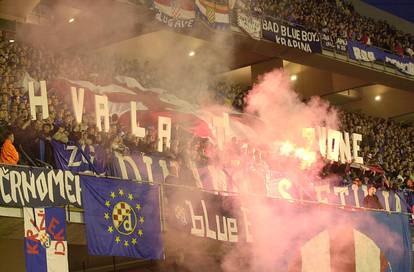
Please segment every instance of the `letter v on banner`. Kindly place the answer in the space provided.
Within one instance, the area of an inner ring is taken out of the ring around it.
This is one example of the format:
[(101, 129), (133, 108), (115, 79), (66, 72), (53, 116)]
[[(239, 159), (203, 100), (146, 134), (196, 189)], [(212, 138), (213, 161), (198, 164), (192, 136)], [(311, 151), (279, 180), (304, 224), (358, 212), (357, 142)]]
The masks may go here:
[(69, 271), (68, 266), (68, 254), (66, 236), (66, 226), (65, 209), (56, 207), (50, 208), (34, 208), (23, 208), (24, 216), (24, 245), (26, 265), (26, 272), (51, 271), (58, 271), (65, 272)]
[(73, 110), (75, 114), (76, 121), (78, 124), (82, 122), (83, 109), (84, 103), (84, 90), (83, 88), (79, 88), (78, 92), (77, 89), (75, 87), (71, 87), (71, 95)]

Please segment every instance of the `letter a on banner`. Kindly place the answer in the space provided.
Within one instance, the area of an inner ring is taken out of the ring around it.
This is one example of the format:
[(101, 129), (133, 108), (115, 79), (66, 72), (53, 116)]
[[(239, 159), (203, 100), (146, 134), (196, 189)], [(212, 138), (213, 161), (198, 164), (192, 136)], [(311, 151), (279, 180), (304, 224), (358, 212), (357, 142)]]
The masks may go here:
[(24, 247), (27, 272), (50, 271), (56, 271), (65, 272), (69, 271), (68, 266), (68, 250), (66, 238), (66, 231), (65, 210), (62, 208), (54, 207), (52, 208), (23, 208), (24, 214)]
[(101, 118), (103, 118), (104, 122), (104, 131), (107, 132), (109, 131), (109, 115), (108, 98), (107, 96), (95, 95), (95, 106), (96, 124), (98, 131), (102, 131), (102, 122)]

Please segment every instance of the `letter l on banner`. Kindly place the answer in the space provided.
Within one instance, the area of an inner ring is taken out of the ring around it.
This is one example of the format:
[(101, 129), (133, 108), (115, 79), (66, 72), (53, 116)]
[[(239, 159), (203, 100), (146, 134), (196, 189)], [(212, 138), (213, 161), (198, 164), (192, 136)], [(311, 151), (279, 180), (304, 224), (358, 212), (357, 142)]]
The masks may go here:
[(26, 266), (26, 272), (65, 272), (69, 271), (68, 266), (68, 251), (66, 237), (66, 231), (65, 210), (62, 208), (52, 207), (54, 208), (27, 208), (23, 208), (24, 214), (24, 246)]

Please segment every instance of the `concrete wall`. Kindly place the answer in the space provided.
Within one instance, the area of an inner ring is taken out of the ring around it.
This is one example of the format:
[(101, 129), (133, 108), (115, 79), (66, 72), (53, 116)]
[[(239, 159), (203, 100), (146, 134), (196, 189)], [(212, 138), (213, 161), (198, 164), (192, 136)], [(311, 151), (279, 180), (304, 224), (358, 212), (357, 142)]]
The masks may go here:
[(297, 75), (297, 80), (291, 84), (294, 88), (302, 97), (307, 98), (313, 96), (321, 96), (354, 88), (370, 84), (366, 81), (360, 80), (356, 78), (343, 75), (327, 70), (318, 69), (310, 66), (302, 65), (286, 61), (284, 61), (284, 69), (288, 74), (293, 75), (293, 74)]
[[(129, 258), (121, 257), (99, 256), (89, 256), (87, 250), (87, 245), (69, 245), (68, 254), (69, 270), (72, 271), (91, 271), (113, 271), (113, 265), (119, 268), (128, 266), (127, 263), (131, 267), (138, 266), (141, 262), (144, 266), (145, 261)], [(24, 246), (23, 239), (0, 239), (0, 272), (26, 272), (25, 265)], [(102, 269), (96, 269), (100, 267)]]
[[(25, 267), (24, 246), (23, 239), (19, 240), (7, 239), (0, 239), (0, 252), (1, 256), (0, 261), (0, 271), (21, 272), (25, 272)], [(23, 237), (23, 231), (22, 234)]]

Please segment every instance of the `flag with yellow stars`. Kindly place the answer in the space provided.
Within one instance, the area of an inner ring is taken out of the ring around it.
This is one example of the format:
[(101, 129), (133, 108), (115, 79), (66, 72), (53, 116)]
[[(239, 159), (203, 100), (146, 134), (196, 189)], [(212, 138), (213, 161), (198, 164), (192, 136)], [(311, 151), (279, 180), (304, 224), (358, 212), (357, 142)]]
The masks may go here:
[(124, 256), (147, 259), (160, 259), (163, 253), (162, 248), (160, 220), (159, 195), (159, 186), (155, 185), (117, 180), (105, 178), (82, 176), (81, 181), (82, 195), (87, 236), (87, 241), (89, 254), (94, 255), (119, 256)]

